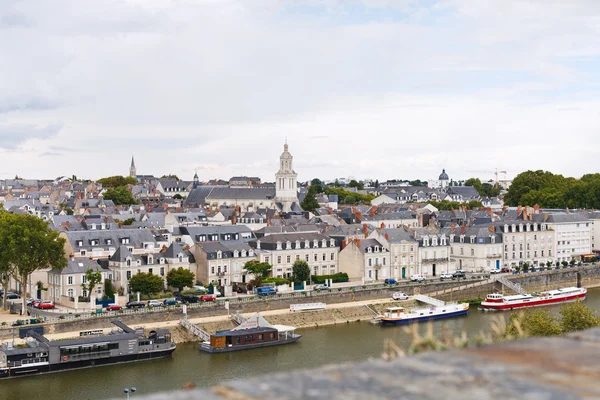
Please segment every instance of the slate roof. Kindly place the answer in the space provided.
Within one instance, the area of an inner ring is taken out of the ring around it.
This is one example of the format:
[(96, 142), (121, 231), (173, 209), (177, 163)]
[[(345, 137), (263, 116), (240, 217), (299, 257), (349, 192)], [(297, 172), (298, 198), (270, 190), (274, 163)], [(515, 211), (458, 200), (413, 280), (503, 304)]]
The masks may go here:
[(386, 240), (390, 243), (397, 243), (410, 242), (415, 243), (416, 241), (414, 237), (405, 229), (401, 228), (393, 228), (389, 229), (384, 229), (380, 232), (385, 235), (387, 234)]
[(67, 266), (60, 271), (55, 269), (51, 270), (50, 273), (57, 274), (65, 275), (70, 274), (84, 274), (90, 269), (101, 272), (107, 270), (95, 261), (88, 258), (72, 258), (67, 261)]
[[(152, 243), (156, 246), (156, 240), (151, 230), (147, 229), (117, 229), (115, 230), (97, 230), (75, 231), (68, 231), (64, 233), (75, 251), (82, 249), (102, 248), (106, 249), (120, 245), (121, 243), (120, 239), (125, 238), (129, 239), (129, 246), (139, 249), (142, 248), (144, 243)], [(91, 240), (98, 240), (98, 245), (91, 245)], [(111, 244), (106, 243), (109, 238), (111, 240)], [(76, 243), (82, 241), (81, 247)]]
[(546, 223), (570, 223), (585, 222), (589, 222), (589, 219), (587, 215), (583, 213), (554, 213), (550, 214), (549, 213)]
[(109, 258), (110, 261), (123, 262), (125, 262), (127, 258), (128, 257), (132, 258), (133, 257), (131, 253), (126, 246), (122, 245), (120, 245), (117, 249), (115, 253)]

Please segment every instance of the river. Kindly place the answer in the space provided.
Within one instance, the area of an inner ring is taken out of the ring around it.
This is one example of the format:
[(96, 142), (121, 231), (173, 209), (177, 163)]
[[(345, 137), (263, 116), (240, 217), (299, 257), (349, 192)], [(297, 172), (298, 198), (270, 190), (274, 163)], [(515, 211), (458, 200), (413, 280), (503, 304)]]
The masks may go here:
[[(390, 338), (403, 348), (408, 348), (412, 340), (401, 327), (382, 327), (366, 322), (361, 322), (298, 330), (304, 336), (298, 343), (283, 346), (220, 354), (200, 353), (195, 343), (180, 344), (171, 358), (79, 370), (0, 381), (0, 399), (55, 400), (100, 400), (123, 397), (123, 387), (136, 387), (137, 392), (131, 396), (132, 400), (140, 394), (179, 389), (190, 382), (200, 387), (212, 386), (228, 380), (245, 378), (302, 368), (314, 368), (327, 364), (366, 360), (381, 357), (384, 339)], [(451, 332), (459, 333), (465, 330), (471, 337), (482, 331), (489, 331), (491, 319), (499, 313), (482, 312), (472, 307), (467, 316), (433, 322), (435, 332), (440, 333), (446, 323)], [(585, 304), (596, 310), (600, 310), (600, 289), (590, 289)], [(552, 312), (557, 313), (561, 306), (551, 306)], [(424, 331), (426, 323), (419, 326)], [(503, 313), (507, 318), (510, 313)]]

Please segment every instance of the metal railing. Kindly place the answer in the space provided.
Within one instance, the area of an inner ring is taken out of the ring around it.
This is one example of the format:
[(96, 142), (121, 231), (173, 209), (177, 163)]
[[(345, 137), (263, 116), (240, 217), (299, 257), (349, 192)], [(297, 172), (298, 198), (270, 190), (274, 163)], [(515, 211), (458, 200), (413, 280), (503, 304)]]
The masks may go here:
[(518, 284), (510, 281), (504, 277), (500, 276), (496, 277), (496, 281), (497, 281), (511, 289), (517, 293), (522, 294), (527, 294), (527, 291), (525, 290)]
[(198, 337), (203, 341), (205, 342), (209, 342), (210, 340), (210, 335), (206, 332), (197, 326), (191, 323), (187, 318), (183, 318), (180, 322), (181, 325), (193, 334)]

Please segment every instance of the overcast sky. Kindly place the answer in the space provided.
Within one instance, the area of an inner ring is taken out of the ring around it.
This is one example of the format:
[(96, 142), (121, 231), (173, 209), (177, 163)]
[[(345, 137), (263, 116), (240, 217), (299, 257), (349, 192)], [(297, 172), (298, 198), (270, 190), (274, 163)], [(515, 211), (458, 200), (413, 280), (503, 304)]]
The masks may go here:
[(336, 0), (0, 0), (0, 177), (51, 178), (64, 175), (92, 178), (128, 173), (131, 155), (135, 155), (138, 174), (176, 174), (183, 179), (191, 179), (196, 169), (201, 180), (251, 174), (272, 182), (286, 136), (300, 180), (335, 177), (433, 179), (445, 168), (451, 178), (492, 178), (494, 169), (507, 170), (509, 178), (526, 169), (543, 169), (572, 176), (599, 171), (600, 149), (600, 0), (423, 0)]

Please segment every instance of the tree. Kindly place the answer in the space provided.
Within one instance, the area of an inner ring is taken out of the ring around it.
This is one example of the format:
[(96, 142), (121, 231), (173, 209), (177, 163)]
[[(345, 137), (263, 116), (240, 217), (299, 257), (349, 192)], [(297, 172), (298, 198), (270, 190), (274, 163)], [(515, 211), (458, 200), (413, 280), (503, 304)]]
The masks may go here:
[(254, 275), (254, 286), (257, 287), (261, 284), (264, 278), (268, 277), (269, 273), (272, 269), (271, 265), (265, 262), (260, 262), (257, 260), (252, 260), (245, 263), (244, 268), (245, 270)]
[(364, 189), (364, 185), (362, 183), (358, 182), (354, 179), (349, 182), (348, 187), (354, 187), (358, 189), (358, 190), (362, 190)]
[(129, 218), (123, 221), (120, 220), (116, 218), (115, 217), (114, 221), (121, 224), (125, 226), (129, 226), (133, 224), (137, 220), (134, 218)]
[(506, 333), (514, 337), (518, 336), (518, 327), (520, 327), (527, 336), (555, 336), (561, 334), (561, 326), (557, 319), (551, 315), (548, 309), (534, 309), (512, 314), (507, 324)]
[(161, 276), (148, 273), (139, 273), (130, 277), (129, 284), (130, 292), (140, 292), (140, 293), (148, 296), (155, 293), (161, 293), (164, 289), (164, 280)]
[(310, 276), (310, 268), (306, 261), (302, 260), (296, 260), (293, 264), (292, 270), (293, 274), (293, 278), (292, 278), (294, 282), (299, 283), (309, 280)]
[(427, 186), (427, 182), (426, 181), (422, 181), (418, 179), (411, 181), (409, 183), (410, 186)]
[(173, 198), (174, 199), (180, 200), (183, 199), (183, 196), (178, 193), (174, 195)]
[(301, 205), (302, 209), (306, 211), (313, 212), (317, 209), (319, 208), (319, 204), (317, 200), (316, 199), (314, 191), (311, 186), (307, 192), (303, 200), (300, 205)]
[(167, 177), (167, 175), (163, 175), (162, 174), (161, 179), (174, 179), (178, 181), (180, 180), (177, 175), (173, 175), (169, 174)]
[(103, 196), (104, 200), (112, 200), (115, 205), (126, 205), (139, 204), (134, 198), (132, 194), (126, 186), (120, 186), (113, 189), (110, 189), (105, 192)]
[[(10, 254), (5, 251), (0, 251), (0, 281), (4, 292), (2, 301), (3, 301), (4, 310), (8, 308), (8, 304), (6, 298), (9, 291), (9, 285), (10, 277), (14, 272), (14, 265)], [(7, 249), (10, 245), (10, 240), (8, 236), (3, 234), (9, 230), (10, 218), (11, 214), (4, 212), (0, 207), (0, 249)]]
[(377, 178), (374, 184), (375, 189), (378, 189), (379, 187), (379, 182)]
[(103, 299), (108, 300), (114, 299), (115, 293), (115, 289), (110, 279), (105, 279), (104, 282), (104, 292)]
[(87, 296), (90, 300), (91, 304), (95, 298), (95, 291), (96, 287), (102, 280), (102, 275), (100, 271), (95, 271), (90, 267), (85, 274), (85, 283), (81, 284), (82, 289), (87, 292)]
[(322, 187), (323, 183), (320, 179), (316, 178), (315, 178), (311, 180), (310, 185), (321, 185)]
[(561, 318), (560, 319), (561, 332), (566, 333), (588, 329), (593, 327), (600, 326), (600, 317), (595, 313), (597, 312), (591, 310), (579, 301), (567, 304), (562, 307), (560, 311)]
[(184, 287), (192, 287), (194, 283), (195, 278), (194, 273), (182, 267), (178, 267), (180, 268), (170, 270), (167, 275), (167, 282), (168, 286), (175, 287), (181, 292)]
[(59, 233), (51, 229), (46, 222), (32, 215), (25, 215), (5, 213), (0, 213), (0, 234), (1, 248), (0, 267), (5, 272), (10, 272), (15, 279), (21, 284), (22, 314), (26, 313), (27, 286), (32, 273), (39, 269), (51, 268), (60, 270), (68, 264), (64, 252), (65, 239), (59, 237)]
[(97, 183), (101, 183), (104, 188), (114, 188), (130, 184), (134, 185), (137, 184), (137, 180), (133, 177), (113, 176), (109, 177), (103, 178), (97, 180)]

